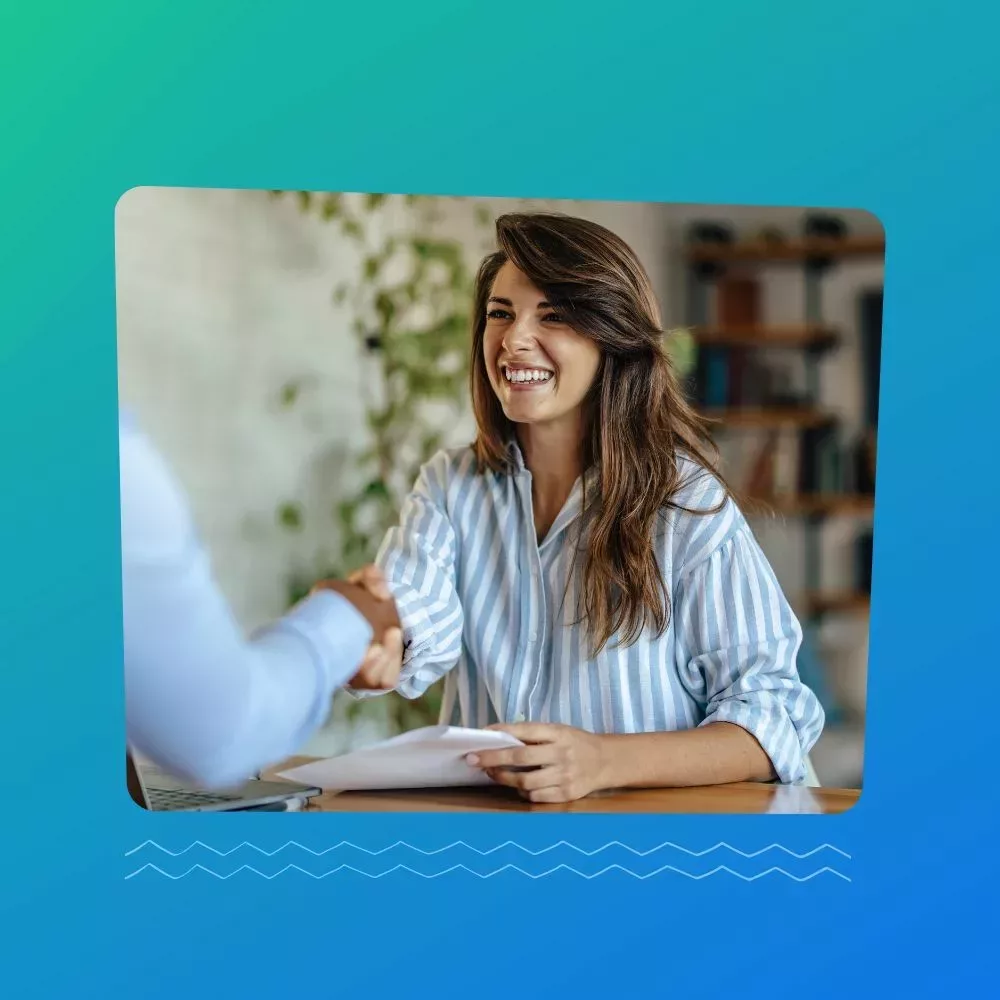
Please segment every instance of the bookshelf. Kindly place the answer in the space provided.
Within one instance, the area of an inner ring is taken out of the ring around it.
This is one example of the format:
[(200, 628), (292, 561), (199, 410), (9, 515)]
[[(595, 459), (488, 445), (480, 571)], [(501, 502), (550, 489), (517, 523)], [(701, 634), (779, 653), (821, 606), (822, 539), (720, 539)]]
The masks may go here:
[(820, 592), (816, 593), (806, 593), (805, 604), (812, 617), (827, 613), (867, 613), (870, 606), (870, 598), (868, 594), (853, 592)]
[[(696, 379), (696, 405), (715, 433), (768, 432), (766, 447), (778, 448), (778, 440), (797, 454), (795, 488), (775, 495), (751, 489), (747, 514), (801, 519), (805, 532), (805, 587), (800, 602), (810, 620), (816, 622), (829, 615), (866, 614), (871, 599), (865, 591), (826, 592), (822, 589), (820, 531), (829, 518), (870, 519), (874, 511), (874, 468), (864, 489), (830, 489), (831, 480), (842, 480), (846, 461), (838, 435), (840, 420), (819, 403), (819, 376), (821, 362), (843, 343), (843, 332), (822, 319), (823, 277), (841, 260), (884, 257), (884, 239), (848, 235), (834, 218), (807, 216), (805, 229), (833, 230), (833, 235), (809, 235), (803, 238), (732, 240), (724, 228), (710, 224), (695, 227), (695, 239), (687, 245), (689, 329), (699, 349), (699, 373)], [(792, 399), (734, 399), (733, 383), (744, 376), (746, 359), (776, 350), (800, 353), (805, 367), (805, 391)], [(774, 264), (800, 267), (804, 284), (804, 315), (801, 323), (775, 325), (760, 321), (755, 272)], [(868, 443), (874, 455), (874, 419), (868, 412)], [(714, 290), (719, 300), (717, 315), (710, 316), (710, 296)], [(827, 442), (824, 460), (832, 450), (837, 455), (824, 465), (816, 456)], [(719, 365), (740, 368), (719, 374)], [(720, 288), (729, 283), (725, 304)], [(808, 482), (802, 477), (808, 464)]]
[(741, 325), (697, 327), (691, 332), (699, 346), (748, 347), (758, 348), (823, 349), (834, 347), (839, 341), (838, 331), (833, 328), (819, 324), (773, 325), (746, 324)]
[(859, 494), (792, 494), (787, 496), (752, 496), (747, 499), (763, 512), (772, 511), (776, 514), (788, 516), (817, 517), (866, 517), (874, 513), (874, 496)]
[(731, 243), (709, 243), (689, 247), (689, 261), (708, 263), (803, 263), (817, 261), (831, 261), (856, 258), (885, 257), (885, 239), (862, 237), (832, 238), (815, 237), (799, 240), (754, 240)]
[(701, 415), (710, 421), (732, 429), (751, 429), (778, 430), (784, 428), (814, 428), (826, 426), (835, 423), (836, 418), (832, 415), (819, 410), (805, 407), (763, 407), (757, 408), (741, 407), (739, 408), (701, 408)]

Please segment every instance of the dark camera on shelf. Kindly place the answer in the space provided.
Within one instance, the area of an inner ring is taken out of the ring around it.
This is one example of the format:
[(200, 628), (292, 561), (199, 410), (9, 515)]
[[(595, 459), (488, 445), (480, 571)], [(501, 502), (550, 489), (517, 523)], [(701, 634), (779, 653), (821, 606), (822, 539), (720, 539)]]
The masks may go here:
[[(696, 246), (719, 247), (729, 247), (735, 242), (735, 234), (732, 227), (721, 223), (706, 221), (692, 223), (689, 229), (688, 236), (689, 243)], [(706, 259), (695, 263), (695, 272), (702, 280), (710, 280), (720, 276), (725, 272), (725, 267), (720, 261)]]
[(804, 218), (804, 236), (809, 239), (842, 240), (848, 235), (848, 229), (846, 223), (840, 218), (834, 215), (811, 213)]
[(733, 227), (720, 223), (702, 221), (693, 223), (689, 230), (689, 242), (697, 244), (730, 245), (735, 241)]
[[(803, 223), (804, 233), (807, 240), (819, 240), (831, 242), (838, 241), (845, 239), (848, 232), (846, 224), (843, 220), (836, 216), (818, 213), (811, 213), (806, 215)], [(815, 272), (828, 268), (834, 262), (831, 257), (822, 254), (818, 254), (807, 258), (806, 267)]]

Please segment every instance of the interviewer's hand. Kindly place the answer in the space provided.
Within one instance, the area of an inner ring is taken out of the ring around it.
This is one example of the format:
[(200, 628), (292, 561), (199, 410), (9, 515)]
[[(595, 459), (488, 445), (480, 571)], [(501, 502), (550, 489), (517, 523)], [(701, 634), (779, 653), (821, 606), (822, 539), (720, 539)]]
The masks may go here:
[(323, 580), (314, 585), (313, 592), (324, 590), (332, 591), (339, 594), (351, 603), (360, 614), (366, 619), (372, 630), (375, 641), (380, 641), (388, 628), (399, 628), (401, 624), (396, 607), (383, 581), (380, 588), (373, 589), (352, 578), (347, 581), (335, 580)]

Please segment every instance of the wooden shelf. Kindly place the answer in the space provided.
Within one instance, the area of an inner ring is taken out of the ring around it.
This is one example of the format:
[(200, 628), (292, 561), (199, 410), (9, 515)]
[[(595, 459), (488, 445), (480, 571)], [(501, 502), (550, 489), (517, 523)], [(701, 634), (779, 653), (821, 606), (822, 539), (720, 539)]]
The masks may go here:
[(795, 516), (863, 516), (872, 514), (874, 510), (874, 497), (861, 494), (856, 495), (842, 494), (809, 494), (772, 497), (751, 497), (747, 499), (752, 503), (757, 504), (777, 513)]
[(802, 324), (781, 326), (754, 325), (746, 326), (714, 326), (694, 327), (691, 332), (701, 346), (719, 346), (765, 348), (775, 347), (788, 348), (829, 347), (836, 343), (838, 336), (833, 328), (816, 324)]
[(696, 244), (688, 248), (688, 256), (691, 261), (713, 262), (757, 262), (804, 261), (809, 259), (826, 258), (841, 259), (885, 256), (885, 240), (880, 237), (853, 237), (840, 240), (817, 239), (778, 241), (747, 241), (730, 244)]
[(813, 593), (806, 595), (805, 604), (810, 614), (815, 616), (834, 613), (851, 614), (867, 613), (870, 609), (870, 595), (862, 593), (848, 592), (838, 593)]
[(703, 417), (724, 427), (735, 429), (777, 429), (786, 427), (803, 428), (821, 427), (835, 422), (835, 417), (823, 411), (809, 408), (781, 407), (765, 407), (763, 408), (739, 408), (715, 410), (709, 409), (700, 411)]

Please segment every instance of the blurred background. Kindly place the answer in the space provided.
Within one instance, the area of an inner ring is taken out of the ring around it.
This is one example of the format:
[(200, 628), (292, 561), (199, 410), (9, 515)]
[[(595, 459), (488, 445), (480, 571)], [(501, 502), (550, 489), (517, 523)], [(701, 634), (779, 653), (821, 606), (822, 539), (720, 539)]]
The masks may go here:
[[(826, 706), (829, 724), (812, 757), (822, 783), (860, 788), (862, 772), (884, 245), (880, 224), (867, 213), (805, 209), (139, 188), (125, 194), (115, 212), (120, 395), (171, 463), (187, 492), (217, 576), (241, 624), (249, 630), (277, 616), (322, 576), (339, 575), (370, 561), (421, 461), (439, 447), (467, 444), (474, 435), (466, 384), (471, 282), (478, 262), (492, 247), (492, 220), (503, 211), (557, 211), (593, 219), (621, 235), (642, 258), (662, 303), (668, 343), (699, 409), (713, 418), (726, 476), (743, 497), (755, 532), (806, 629), (799, 670)], [(436, 719), (437, 690), (415, 704), (394, 695), (361, 703), (335, 697), (329, 722), (305, 752), (329, 754)]]

